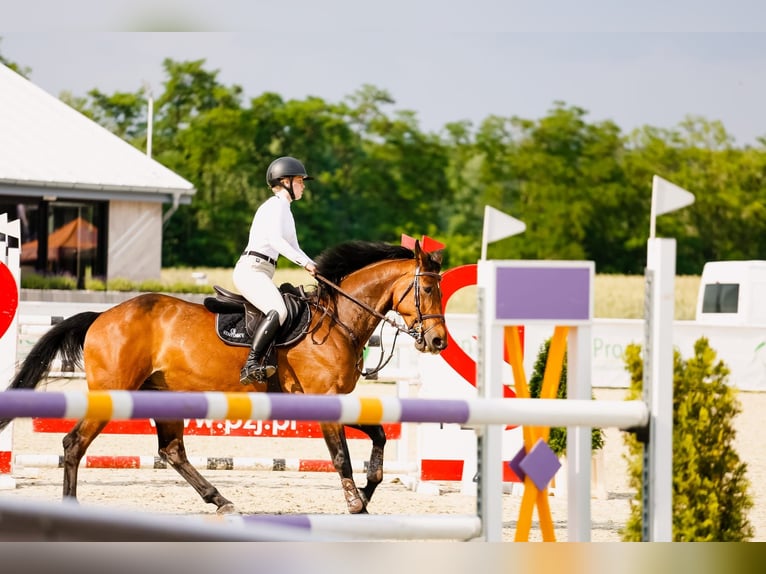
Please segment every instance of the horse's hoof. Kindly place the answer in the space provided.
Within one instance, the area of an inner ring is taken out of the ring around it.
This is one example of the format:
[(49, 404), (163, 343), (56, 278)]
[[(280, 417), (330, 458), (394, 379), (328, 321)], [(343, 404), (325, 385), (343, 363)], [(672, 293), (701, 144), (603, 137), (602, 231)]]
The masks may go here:
[(367, 504), (363, 497), (356, 497), (352, 498), (347, 498), (347, 506), (351, 514), (363, 514), (367, 513)]
[(343, 478), (341, 482), (348, 509), (351, 514), (358, 514), (364, 512), (366, 504), (360, 495), (352, 479), (347, 479)]
[(219, 515), (235, 515), (239, 514), (235, 507), (232, 503), (227, 503), (217, 509), (216, 513)]

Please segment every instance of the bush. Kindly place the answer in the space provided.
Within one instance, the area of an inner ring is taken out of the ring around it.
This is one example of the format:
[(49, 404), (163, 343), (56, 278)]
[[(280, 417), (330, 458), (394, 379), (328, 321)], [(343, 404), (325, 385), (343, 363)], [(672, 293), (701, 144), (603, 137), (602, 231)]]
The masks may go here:
[[(122, 278), (110, 279), (106, 284), (102, 279), (88, 278), (85, 282), (85, 288), (90, 291), (147, 292), (162, 292), (166, 293), (199, 294), (212, 293), (212, 287), (208, 285), (200, 285), (180, 282), (168, 284), (157, 280), (147, 280), (139, 282), (135, 282)], [(26, 289), (77, 290), (77, 278), (56, 275), (46, 276), (31, 273), (22, 275), (21, 287)]]
[[(718, 541), (723, 542), (746, 541), (753, 537), (753, 529), (746, 514), (753, 505), (745, 465), (732, 446), (736, 434), (732, 419), (742, 411), (734, 390), (727, 385), (729, 370), (723, 361), (716, 362), (716, 352), (710, 347), (707, 339), (703, 337), (694, 343), (694, 358), (683, 361), (678, 351), (674, 351), (673, 414), (673, 440), (672, 535), (674, 541)], [(631, 504), (630, 519), (621, 533), (624, 541), (641, 541), (642, 521), (642, 475), (643, 445), (632, 435), (625, 435), (628, 448), (629, 485), (638, 492)], [(628, 399), (639, 399), (642, 395), (643, 365), (640, 346), (633, 344), (626, 348), (626, 367), (631, 377)]]
[[(549, 337), (541, 346), (529, 381), (530, 397), (539, 398), (541, 394), (543, 378), (549, 352), (551, 339)], [(565, 427), (551, 427), (548, 443), (552, 451), (558, 456), (566, 455), (567, 432)], [(567, 356), (565, 352), (561, 376), (558, 389), (557, 398), (567, 398)], [(594, 452), (604, 447), (604, 430), (599, 428), (592, 428), (592, 443), (591, 447)]]
[(22, 275), (21, 287), (31, 289), (49, 289), (72, 290), (77, 289), (77, 283), (76, 278), (61, 275), (53, 276), (45, 276), (34, 273), (31, 273)]

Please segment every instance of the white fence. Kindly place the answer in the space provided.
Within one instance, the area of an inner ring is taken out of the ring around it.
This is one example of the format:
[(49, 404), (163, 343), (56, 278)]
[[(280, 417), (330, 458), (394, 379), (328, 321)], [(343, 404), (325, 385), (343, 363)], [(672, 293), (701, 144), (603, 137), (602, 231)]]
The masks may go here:
[[(730, 384), (742, 390), (753, 391), (766, 391), (766, 325), (750, 327), (736, 326), (708, 325), (690, 321), (673, 321), (673, 338), (675, 346), (685, 358), (692, 356), (694, 343), (701, 337), (707, 337), (712, 348), (731, 370)], [(623, 356), (626, 348), (631, 343), (643, 345), (644, 335), (644, 319), (594, 319), (591, 326), (591, 379), (593, 388), (627, 388), (629, 384), (629, 375), (625, 368)], [(427, 377), (434, 357), (422, 356), (413, 349), (409, 340), (400, 338), (391, 362), (379, 375), (380, 380), (407, 378), (417, 371)], [(447, 322), (451, 335), (472, 358), (477, 357), (477, 316), (469, 314), (447, 314)], [(524, 329), (525, 369), (530, 373), (541, 346), (550, 335), (550, 328), (530, 325)], [(459, 393), (465, 383), (456, 373), (439, 372), (439, 386)], [(376, 350), (368, 359), (368, 365), (374, 365), (378, 357)], [(508, 368), (504, 380), (510, 383), (513, 378)], [(423, 369), (423, 363), (427, 363), (429, 368)], [(391, 341), (392, 335), (383, 339)]]

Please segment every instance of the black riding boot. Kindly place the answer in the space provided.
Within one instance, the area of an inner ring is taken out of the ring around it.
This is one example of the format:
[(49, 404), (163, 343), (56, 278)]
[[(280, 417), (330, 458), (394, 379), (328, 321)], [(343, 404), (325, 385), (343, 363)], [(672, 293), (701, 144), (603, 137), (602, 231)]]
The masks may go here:
[(245, 364), (241, 370), (240, 381), (243, 385), (252, 383), (265, 381), (276, 372), (276, 367), (271, 365), (261, 365), (261, 360), (264, 354), (273, 340), (280, 326), (278, 312), (274, 310), (269, 311), (257, 328), (254, 336), (251, 350)]

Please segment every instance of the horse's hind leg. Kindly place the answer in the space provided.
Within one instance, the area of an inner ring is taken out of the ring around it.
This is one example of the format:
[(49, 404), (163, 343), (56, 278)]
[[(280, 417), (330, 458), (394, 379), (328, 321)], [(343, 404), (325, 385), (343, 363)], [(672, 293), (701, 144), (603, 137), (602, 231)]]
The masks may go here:
[(81, 460), (90, 445), (106, 425), (108, 421), (99, 421), (84, 419), (79, 421), (65, 437), (62, 442), (64, 449), (64, 464), (63, 497), (76, 500), (77, 494), (78, 468)]
[(367, 470), (367, 483), (361, 491), (366, 506), (370, 501), (378, 485), (382, 482), (383, 474), (384, 449), (386, 442), (386, 438), (384, 430), (381, 425), (346, 425), (364, 432), (371, 439), (372, 443), (372, 448)]
[(366, 513), (366, 500), (359, 492), (353, 479), (353, 471), (343, 425), (335, 423), (321, 423), (321, 428), (334, 466), (341, 478), (341, 482), (348, 509), (351, 514)]
[(236, 512), (234, 505), (220, 494), (218, 490), (199, 473), (189, 461), (187, 457), (183, 440), (183, 421), (157, 421), (156, 426), (159, 448), (159, 455), (165, 460), (195, 489), (205, 502), (214, 504), (217, 508), (217, 514), (231, 514)]

